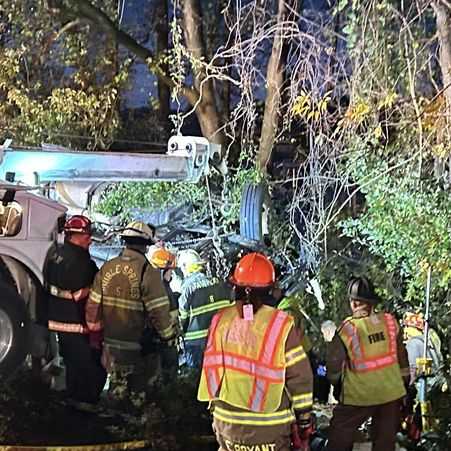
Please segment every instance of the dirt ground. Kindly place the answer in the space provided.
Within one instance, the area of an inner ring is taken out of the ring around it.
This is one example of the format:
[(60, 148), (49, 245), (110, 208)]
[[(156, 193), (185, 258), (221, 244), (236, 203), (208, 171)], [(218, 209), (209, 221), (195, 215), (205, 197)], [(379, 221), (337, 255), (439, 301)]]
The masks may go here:
[(206, 406), (194, 402), (193, 384), (189, 381), (179, 381), (176, 386), (165, 387), (155, 395), (155, 399), (149, 400), (143, 412), (139, 414), (124, 410), (104, 408), (97, 414), (80, 412), (67, 405), (63, 393), (51, 390), (43, 384), (34, 381), (29, 370), (24, 369), (7, 382), (0, 385), (0, 449), (8, 445), (19, 446), (71, 446), (91, 444), (99, 444), (138, 440), (147, 440), (150, 444), (149, 451), (174, 451), (178, 449), (195, 449), (199, 451), (210, 451), (218, 449), (214, 443)]
[[(24, 368), (11, 379), (6, 382), (0, 382), (0, 450), (10, 450), (9, 446), (60, 446), (73, 447), (79, 445), (91, 445), (146, 440), (146, 447), (120, 448), (121, 449), (138, 449), (150, 451), (176, 451), (181, 450), (214, 451), (218, 449), (211, 427), (209, 414), (205, 404), (196, 402), (197, 383), (193, 378), (185, 377), (179, 378), (151, 394), (143, 410), (133, 412), (125, 407), (113, 409), (101, 403), (100, 413), (86, 413), (75, 410), (65, 402), (64, 393), (52, 390), (42, 383), (38, 383), (32, 378), (30, 370)], [(314, 404), (318, 430), (326, 432), (332, 414), (333, 406)], [(359, 433), (359, 437), (355, 437), (354, 451), (365, 451), (370, 450), (366, 434)], [(443, 451), (450, 448), (433, 446), (427, 444), (417, 449), (432, 451)]]

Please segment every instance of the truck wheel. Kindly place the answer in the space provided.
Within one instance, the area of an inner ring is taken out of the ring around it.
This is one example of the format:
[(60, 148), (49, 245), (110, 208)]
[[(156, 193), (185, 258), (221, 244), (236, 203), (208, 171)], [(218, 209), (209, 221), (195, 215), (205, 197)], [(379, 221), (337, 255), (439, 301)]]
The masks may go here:
[(24, 360), (28, 350), (29, 328), (29, 321), (24, 300), (20, 296), (15, 290), (4, 282), (0, 282), (0, 379), (4, 379), (11, 375), (20, 365)]
[(242, 194), (240, 209), (240, 235), (244, 238), (252, 241), (263, 242), (264, 236), (269, 232), (268, 228), (269, 204), (269, 195), (265, 184), (245, 184)]

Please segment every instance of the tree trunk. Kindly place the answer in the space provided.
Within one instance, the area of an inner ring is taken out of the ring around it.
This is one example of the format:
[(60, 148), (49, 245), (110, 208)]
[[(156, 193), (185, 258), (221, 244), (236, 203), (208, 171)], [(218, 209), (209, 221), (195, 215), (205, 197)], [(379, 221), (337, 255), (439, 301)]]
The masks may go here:
[[(449, 133), (449, 127), (451, 123), (451, 12), (448, 6), (444, 4), (441, 0), (437, 0), (432, 3), (436, 18), (436, 25), (438, 34), (439, 54), (439, 62), (441, 71), (443, 87), (443, 93), (445, 97), (445, 117), (446, 125), (443, 133)], [(445, 169), (444, 159), (436, 156), (435, 166), (436, 176), (441, 177)]]
[(286, 56), (287, 50), (283, 34), (284, 30), (283, 23), (291, 17), (290, 8), (295, 8), (295, 1), (291, 0), (278, 0), (277, 29), (273, 43), (272, 51), (268, 62), (266, 82), (267, 86), (266, 93), (265, 107), (257, 159), (257, 167), (265, 173), (271, 156), (279, 126), (279, 114), (286, 61)]
[[(66, 8), (58, 4), (59, 9), (64, 10), (65, 15), (71, 18), (81, 17), (89, 20), (139, 58), (146, 61), (150, 70), (157, 76), (160, 81), (170, 88), (174, 88), (175, 84), (168, 74), (161, 69), (159, 58), (150, 50), (140, 44), (128, 34), (119, 29), (103, 11), (96, 7), (87, 0), (71, 0), (71, 8)], [(200, 124), (203, 135), (211, 141), (218, 144), (225, 144), (225, 132), (219, 131), (220, 123), (215, 101), (211, 80), (205, 81), (205, 74), (195, 74), (196, 81), (194, 87), (182, 86), (181, 93), (190, 105), (196, 107), (195, 112)], [(187, 35), (187, 46), (192, 49), (195, 55), (202, 55), (203, 46), (198, 47), (202, 41), (199, 4), (193, 0), (186, 0), (184, 8), (185, 20), (189, 28)]]
[[(213, 142), (220, 144), (225, 144), (225, 133), (219, 130), (221, 123), (215, 97), (214, 87), (211, 79), (206, 79), (205, 71), (192, 64), (192, 69), (194, 73), (194, 86), (199, 94), (199, 101), (196, 107), (196, 112), (203, 135)], [(202, 57), (205, 57), (205, 47), (203, 38), (202, 21), (200, 10), (199, 0), (185, 0), (183, 4), (183, 12), (185, 41), (188, 51), (194, 59), (200, 61)]]
[[(168, 5), (167, 0), (159, 0), (155, 9), (155, 14), (156, 52), (157, 55), (167, 55), (169, 34), (168, 19)], [(158, 116), (160, 122), (169, 135), (169, 129), (170, 125), (169, 121), (170, 107), (170, 87), (159, 78), (158, 79), (158, 87), (159, 105)], [(162, 71), (167, 74), (168, 72), (168, 64), (165, 62), (160, 62), (160, 66)]]

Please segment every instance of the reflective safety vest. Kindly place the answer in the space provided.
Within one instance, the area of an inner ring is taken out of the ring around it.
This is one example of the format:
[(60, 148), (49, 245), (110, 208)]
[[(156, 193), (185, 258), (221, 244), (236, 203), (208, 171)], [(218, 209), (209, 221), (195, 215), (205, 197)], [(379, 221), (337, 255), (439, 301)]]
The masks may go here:
[[(265, 425), (292, 422), (295, 418), (290, 410), (276, 412), (280, 406), (284, 390), (286, 361), (285, 356), (285, 345), (289, 332), (294, 324), (292, 317), (279, 310), (263, 305), (254, 315), (253, 320), (249, 321), (241, 318), (236, 307), (229, 307), (216, 314), (211, 322), (207, 345), (204, 355), (203, 367), (198, 394), (199, 401), (210, 401), (219, 400), (231, 405), (249, 411), (236, 413), (242, 419), (241, 424), (257, 424), (256, 420)], [(231, 414), (215, 408), (213, 414), (224, 421), (228, 421)]]
[(398, 324), (393, 316), (387, 313), (378, 313), (360, 318), (350, 318), (345, 320), (340, 327), (338, 333), (346, 348), (348, 357), (347, 365), (345, 369), (343, 381), (342, 402), (347, 405), (366, 406), (383, 404), (401, 398), (406, 394), (397, 355), (397, 337), (399, 330)]

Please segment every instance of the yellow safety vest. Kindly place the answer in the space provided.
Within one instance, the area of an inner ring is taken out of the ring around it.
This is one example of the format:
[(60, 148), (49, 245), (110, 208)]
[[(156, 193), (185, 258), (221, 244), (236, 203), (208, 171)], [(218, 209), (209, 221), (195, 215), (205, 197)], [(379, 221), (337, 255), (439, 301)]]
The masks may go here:
[(363, 406), (380, 405), (401, 398), (406, 394), (397, 355), (397, 342), (398, 326), (394, 317), (387, 313), (379, 313), (361, 318), (347, 318), (340, 327), (338, 333), (346, 348), (348, 356), (347, 366), (344, 373), (343, 383), (342, 402), (347, 405)]
[[(253, 412), (264, 413), (275, 412), (280, 406), (285, 384), (285, 347), (288, 334), (294, 324), (292, 317), (283, 312), (264, 305), (255, 313), (252, 321), (248, 321), (240, 317), (236, 307), (226, 308), (214, 316), (210, 327), (207, 345), (204, 355), (203, 367), (198, 394), (199, 401), (209, 401), (220, 400), (230, 405)], [(291, 421), (293, 417), (292, 412), (284, 412), (285, 417), (282, 422)]]

